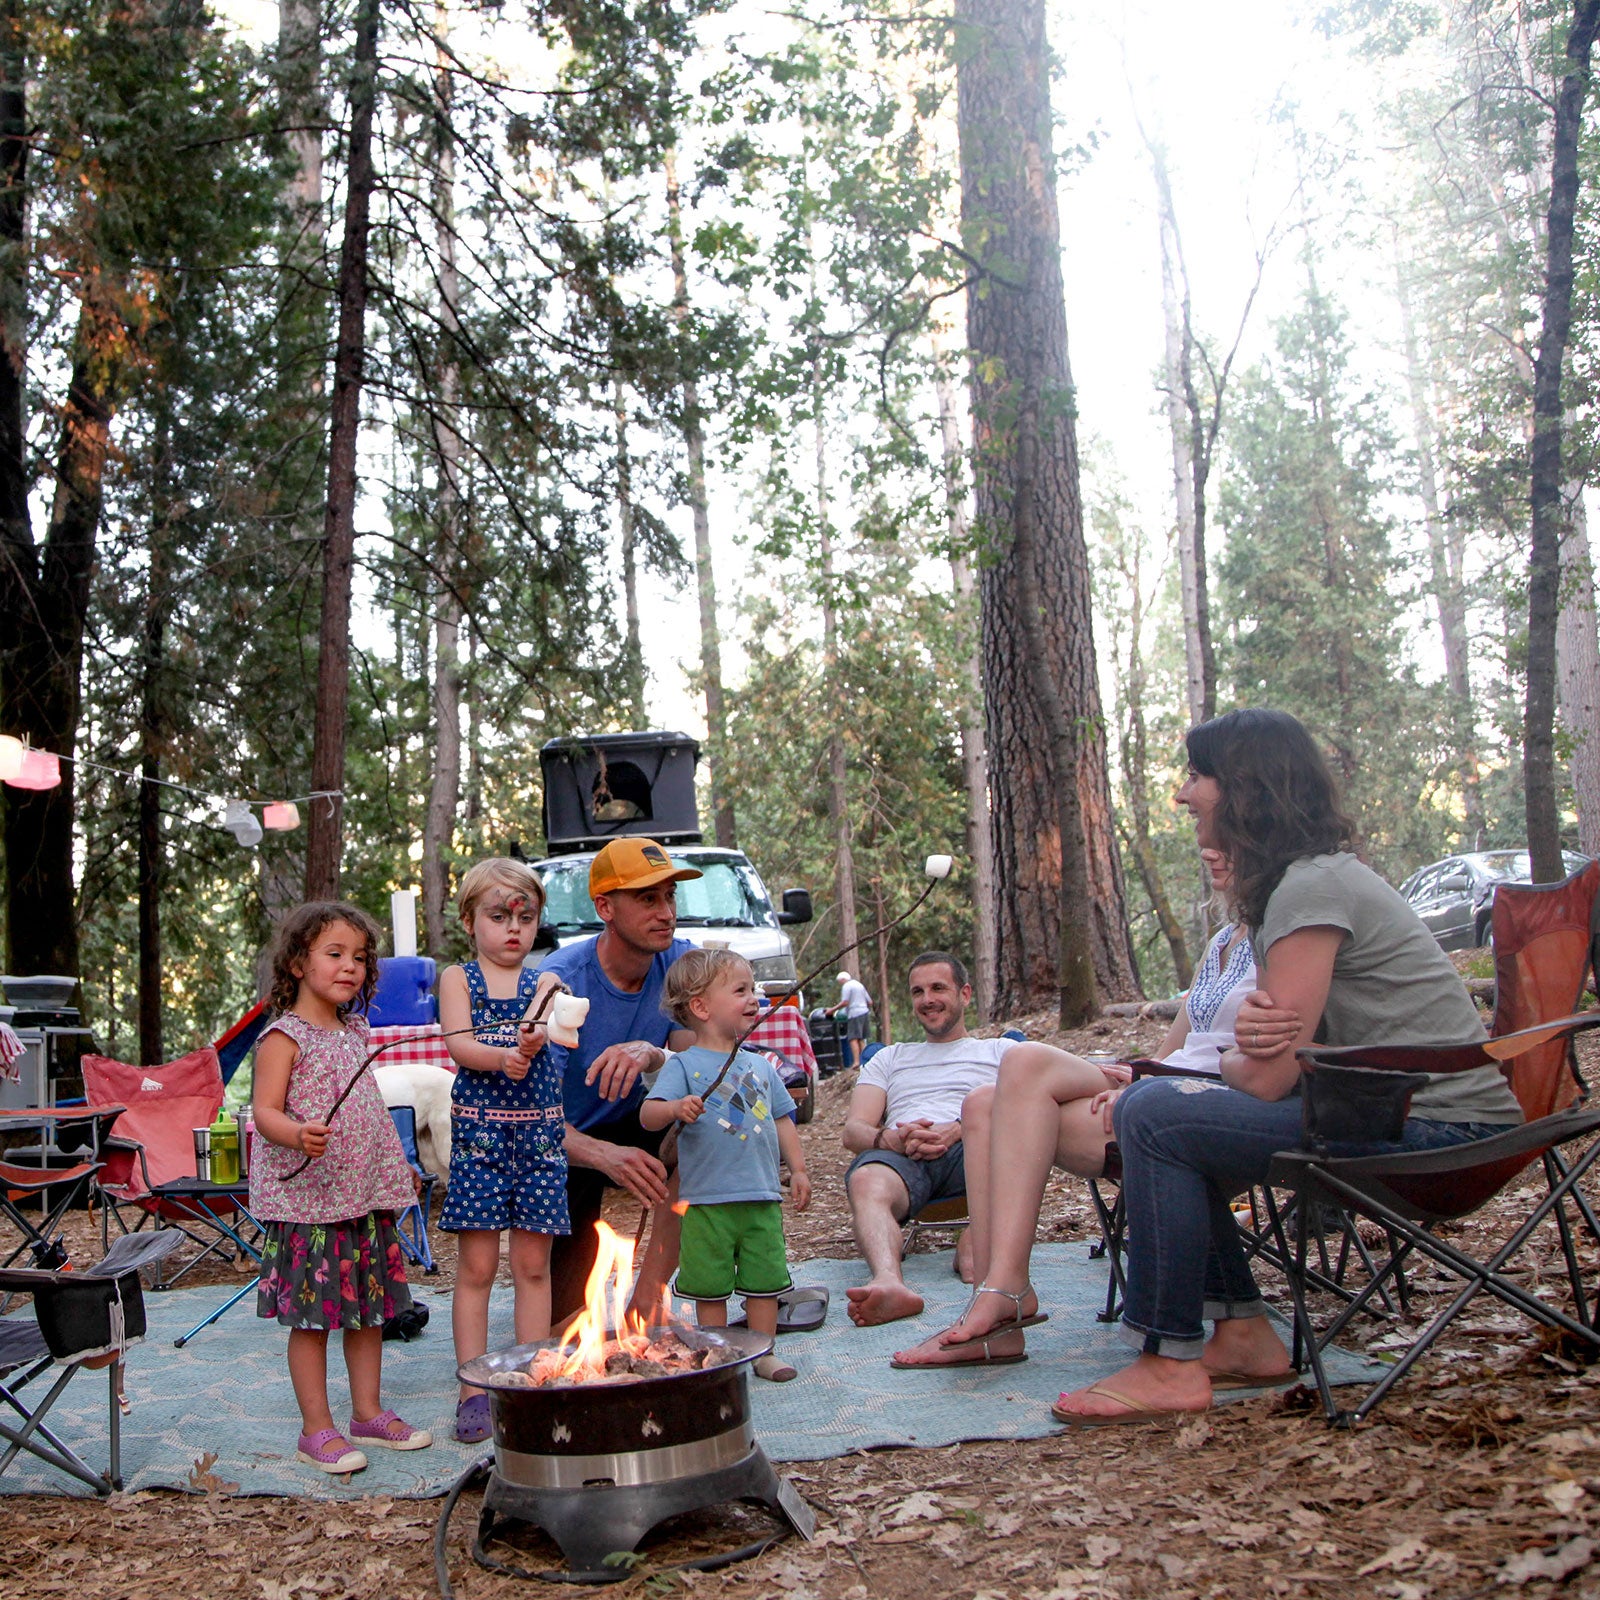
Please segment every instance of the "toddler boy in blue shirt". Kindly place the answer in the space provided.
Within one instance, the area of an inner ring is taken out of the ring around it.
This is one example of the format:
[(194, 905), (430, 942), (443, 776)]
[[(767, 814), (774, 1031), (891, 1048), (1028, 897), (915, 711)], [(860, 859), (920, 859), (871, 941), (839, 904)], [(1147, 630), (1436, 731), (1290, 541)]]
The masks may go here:
[[(645, 1130), (663, 1129), (676, 1120), (684, 1125), (679, 1138), (680, 1203), (685, 1205), (676, 1292), (696, 1302), (697, 1323), (703, 1327), (726, 1327), (728, 1300), (735, 1291), (745, 1297), (746, 1320), (752, 1331), (776, 1336), (779, 1295), (791, 1287), (782, 1227), (779, 1160), (789, 1167), (794, 1208), (806, 1210), (811, 1194), (794, 1118), (795, 1104), (774, 1067), (761, 1055), (742, 1049), (714, 1093), (711, 1088), (737, 1038), (760, 1014), (753, 971), (743, 957), (729, 951), (694, 949), (681, 956), (667, 972), (662, 1008), (677, 1024), (695, 1031), (696, 1046), (669, 1057), (638, 1115)], [(779, 1383), (796, 1377), (796, 1368), (773, 1353), (755, 1362), (756, 1375)]]

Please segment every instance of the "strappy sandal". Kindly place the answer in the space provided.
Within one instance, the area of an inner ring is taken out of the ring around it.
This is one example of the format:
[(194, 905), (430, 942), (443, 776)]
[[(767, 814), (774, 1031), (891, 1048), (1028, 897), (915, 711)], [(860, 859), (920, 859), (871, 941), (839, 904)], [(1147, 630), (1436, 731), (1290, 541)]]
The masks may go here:
[(958, 1321), (964, 1321), (975, 1307), (978, 1297), (984, 1293), (993, 1293), (1013, 1301), (1015, 1315), (995, 1325), (982, 1334), (971, 1338), (947, 1343), (942, 1347), (948, 1350), (959, 1350), (982, 1345), (988, 1355), (987, 1344), (1000, 1336), (1042, 1324), (1049, 1320), (1048, 1315), (1039, 1311), (1025, 1317), (1021, 1310), (1022, 1300), (1034, 1290), (1030, 1283), (1021, 1291), (1013, 1292), (985, 1284), (980, 1284), (974, 1287), (967, 1305)]

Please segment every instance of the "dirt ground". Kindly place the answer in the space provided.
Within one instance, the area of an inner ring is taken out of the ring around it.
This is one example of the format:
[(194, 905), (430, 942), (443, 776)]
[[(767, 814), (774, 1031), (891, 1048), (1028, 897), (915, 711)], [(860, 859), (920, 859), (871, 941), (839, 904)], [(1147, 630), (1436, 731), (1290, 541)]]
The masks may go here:
[[(1437, 1353), (1357, 1432), (1329, 1431), (1299, 1393), (1245, 1402), (1181, 1424), (931, 1450), (881, 1450), (786, 1470), (819, 1514), (814, 1543), (784, 1539), (751, 1562), (715, 1573), (669, 1572), (674, 1563), (756, 1539), (768, 1526), (756, 1511), (698, 1513), (659, 1530), (636, 1571), (612, 1592), (865, 1600), (980, 1600), (1177, 1600), (1216, 1595), (1469, 1600), (1469, 1596), (1600, 1596), (1600, 1374), (1491, 1303), (1479, 1303)], [(431, 1543), (441, 1502), (378, 1498), (352, 1503), (233, 1497), (197, 1462), (194, 1494), (134, 1492), (103, 1502), (0, 1496), (0, 1595), (46, 1600), (172, 1600), (172, 1596), (236, 1595), (255, 1600), (408, 1600), (436, 1595)], [(801, 1132), (817, 1198), (789, 1227), (795, 1260), (851, 1251), (839, 1134), (852, 1074), (823, 1084), (816, 1119)], [(474, 1600), (540, 1591), (537, 1583), (483, 1572), (468, 1554), (478, 1496), (468, 1493), (452, 1521), (448, 1560), (455, 1594)], [(1028, 1033), (1080, 1049), (1132, 1053), (1153, 1047), (1164, 1024), (1115, 1020), (1063, 1037), (1041, 1016), (1021, 1020)], [(1048, 1196), (1040, 1237), (1084, 1238), (1093, 1226), (1084, 1186), (1057, 1179)], [(499, 1557), (538, 1569), (556, 1563), (555, 1549), (534, 1533)], [(1381, 1350), (1394, 1328), (1372, 1321), (1361, 1336)], [(1536, 1273), (1554, 1253), (1554, 1232), (1531, 1252)], [(449, 1236), (441, 1236), (443, 1282), (454, 1264)], [(1588, 1051), (1585, 1073), (1600, 1083), (1600, 1054)]]

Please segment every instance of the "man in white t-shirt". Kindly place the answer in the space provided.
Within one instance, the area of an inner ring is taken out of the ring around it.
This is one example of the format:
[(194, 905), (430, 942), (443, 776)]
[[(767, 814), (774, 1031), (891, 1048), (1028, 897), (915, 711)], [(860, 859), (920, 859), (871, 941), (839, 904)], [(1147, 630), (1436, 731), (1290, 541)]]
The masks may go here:
[(841, 988), (840, 999), (834, 1006), (827, 1008), (827, 1015), (834, 1016), (843, 1008), (846, 1017), (847, 1033), (851, 1054), (848, 1067), (858, 1068), (871, 1023), (871, 998), (865, 986), (847, 971), (842, 971), (836, 976)]
[(918, 956), (910, 968), (909, 985), (913, 1011), (926, 1036), (925, 1041), (892, 1045), (876, 1053), (862, 1070), (850, 1102), (843, 1138), (846, 1149), (857, 1153), (846, 1175), (855, 1238), (871, 1274), (867, 1285), (847, 1290), (850, 1320), (863, 1327), (920, 1314), (924, 1301), (905, 1285), (901, 1271), (901, 1239), (904, 1222), (934, 1200), (962, 1197), (966, 1193), (961, 1124), (961, 1103), (972, 1091), (995, 1084), (1000, 1059), (1017, 1041), (974, 1038), (967, 1033), (964, 1017), (973, 993), (964, 964), (944, 951), (930, 951)]

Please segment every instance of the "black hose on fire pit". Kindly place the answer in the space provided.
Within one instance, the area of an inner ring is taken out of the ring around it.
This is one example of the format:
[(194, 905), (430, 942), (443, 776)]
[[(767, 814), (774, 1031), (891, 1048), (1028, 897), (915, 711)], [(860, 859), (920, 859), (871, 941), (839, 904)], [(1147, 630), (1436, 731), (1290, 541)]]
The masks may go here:
[[(474, 1462), (460, 1475), (446, 1495), (436, 1527), (433, 1550), (436, 1580), (441, 1600), (454, 1600), (454, 1590), (449, 1575), (446, 1550), (449, 1522), (461, 1497), (477, 1480), (486, 1478), (494, 1461), (490, 1455)], [(482, 1568), (523, 1579), (579, 1585), (608, 1584), (634, 1575), (627, 1566), (619, 1566), (615, 1573), (574, 1573), (551, 1570), (536, 1571), (490, 1559), (482, 1553), (481, 1541), (473, 1548), (473, 1558)], [(786, 1535), (788, 1528), (779, 1528), (766, 1537), (736, 1549), (658, 1569), (663, 1572), (692, 1570), (709, 1572), (759, 1556)]]

